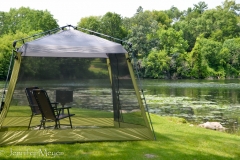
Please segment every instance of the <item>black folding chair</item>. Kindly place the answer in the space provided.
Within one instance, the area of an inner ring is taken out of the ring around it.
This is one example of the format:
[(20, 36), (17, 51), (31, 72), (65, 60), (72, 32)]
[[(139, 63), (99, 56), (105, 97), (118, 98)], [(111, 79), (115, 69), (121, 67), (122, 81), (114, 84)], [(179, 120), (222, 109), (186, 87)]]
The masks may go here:
[[(42, 113), (42, 116), (41, 125), (39, 129), (43, 126), (44, 130), (46, 128), (45, 123), (48, 122), (55, 122), (54, 128), (60, 128), (60, 120), (64, 119), (65, 118), (69, 118), (69, 124), (63, 124), (61, 125), (66, 125), (72, 127), (71, 117), (75, 115), (76, 114), (70, 114), (70, 113), (69, 109), (72, 107), (62, 107), (58, 108), (51, 105), (53, 104), (51, 103), (47, 93), (45, 90), (41, 89), (34, 89), (33, 92), (33, 94), (38, 104), (39, 108)], [(68, 111), (63, 114), (62, 114), (61, 110), (66, 110)]]

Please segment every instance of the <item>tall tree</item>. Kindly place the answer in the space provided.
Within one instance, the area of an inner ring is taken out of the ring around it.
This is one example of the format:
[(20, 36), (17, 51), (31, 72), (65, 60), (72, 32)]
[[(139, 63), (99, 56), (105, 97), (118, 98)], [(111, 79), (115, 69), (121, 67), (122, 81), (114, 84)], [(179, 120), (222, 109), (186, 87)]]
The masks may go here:
[(101, 19), (101, 27), (102, 33), (118, 38), (123, 38), (125, 37), (127, 32), (126, 31), (122, 24), (122, 19), (121, 15), (117, 14), (118, 13), (107, 12)]
[(170, 56), (177, 53), (184, 53), (188, 47), (187, 41), (183, 39), (183, 32), (181, 31), (176, 31), (175, 29), (171, 28), (170, 28), (166, 30), (162, 29), (159, 29), (158, 34), (160, 41), (160, 49), (162, 49), (166, 51), (169, 56)]
[[(28, 36), (27, 34), (17, 31), (16, 34), (11, 33), (5, 34), (4, 35), (0, 37), (0, 78), (1, 80), (6, 79), (9, 66), (10, 62), (10, 58), (12, 53), (12, 44), (14, 40), (24, 38)], [(16, 47), (18, 47), (22, 44), (18, 43)], [(31, 34), (37, 33), (35, 32), (31, 32)]]
[(225, 75), (225, 73), (221, 73), (219, 76), (219, 71), (220, 61), (219, 53), (222, 47), (221, 43), (219, 42), (214, 41), (210, 39), (203, 38), (203, 36), (199, 36), (193, 49), (191, 53), (192, 55), (193, 62), (193, 66), (192, 73), (193, 77), (197, 78), (201, 78), (216, 77), (220, 76)]
[(218, 6), (217, 8), (220, 9), (222, 9), (226, 11), (230, 11), (237, 15), (240, 15), (239, 11), (240, 13), (240, 4), (236, 3), (236, 1), (234, 0), (225, 0), (222, 4), (222, 6)]
[(206, 38), (211, 37), (215, 40), (223, 42), (225, 40), (230, 38), (238, 37), (240, 34), (240, 27), (238, 24), (238, 19), (236, 15), (233, 12), (220, 9), (215, 9), (211, 10), (205, 11), (202, 17), (198, 19), (201, 20), (203, 22), (201, 28), (204, 28), (204, 31), (207, 33)]
[(99, 16), (89, 16), (91, 17), (87, 17), (81, 18), (81, 19), (78, 23), (78, 27), (79, 27), (91, 30), (98, 32), (101, 32), (101, 17)]
[(238, 75), (240, 71), (240, 38), (232, 38), (234, 39), (229, 39), (225, 41), (224, 42), (221, 51), (218, 56), (219, 58), (220, 63), (222, 68), (224, 68), (227, 77), (232, 77), (230, 78), (238, 77)]
[(188, 47), (187, 41), (183, 39), (183, 32), (181, 31), (177, 31), (172, 28), (170, 28), (166, 30), (163, 29), (159, 29), (158, 34), (160, 41), (160, 49), (165, 51), (170, 58), (171, 60), (169, 64), (168, 77), (171, 78), (176, 78), (177, 74), (178, 67), (178, 58), (179, 58), (181, 54), (185, 53)]
[(144, 76), (150, 78), (169, 78), (168, 74), (170, 67), (170, 63), (171, 59), (164, 50), (160, 51), (155, 49), (153, 49), (149, 54), (147, 58), (144, 58), (143, 65), (143, 66), (145, 69), (145, 71)]
[(170, 9), (165, 11), (165, 12), (168, 16), (170, 18), (174, 21), (172, 22), (175, 22), (179, 21), (180, 17), (182, 16), (184, 12), (181, 12), (177, 7), (173, 6), (170, 8)]
[(98, 32), (111, 36), (117, 38), (122, 39), (126, 37), (127, 35), (127, 31), (124, 27), (123, 25), (123, 21), (122, 16), (116, 13), (108, 12), (103, 16), (95, 16), (85, 17), (81, 19), (78, 23), (78, 27), (80, 27)]
[(193, 10), (201, 14), (207, 9), (208, 9), (208, 5), (203, 1), (199, 1), (201, 2), (198, 2), (198, 4), (194, 4), (194, 9)]
[(164, 27), (169, 26), (171, 21), (165, 13), (161, 11), (140, 11), (142, 12), (137, 12), (134, 16), (128, 19), (124, 19), (124, 25), (127, 29), (128, 30), (128, 34), (127, 38), (133, 45), (132, 49), (136, 52), (133, 52), (140, 57), (146, 57), (150, 53), (151, 49), (158, 46), (159, 40), (156, 33), (159, 27)]
[(167, 16), (169, 15), (163, 11), (158, 11), (154, 10), (152, 11), (151, 11), (153, 19), (157, 22), (160, 27), (167, 28), (171, 26), (172, 21), (171, 17)]
[(58, 27), (57, 20), (53, 18), (53, 14), (52, 16), (49, 11), (45, 10), (46, 11), (36, 10), (24, 7), (18, 8), (20, 9), (11, 8), (9, 12), (1, 12), (0, 15), (0, 36), (4, 34), (11, 33), (17, 33), (15, 32), (20, 31), (26, 33), (27, 33), (34, 30), (39, 30), (46, 31)]

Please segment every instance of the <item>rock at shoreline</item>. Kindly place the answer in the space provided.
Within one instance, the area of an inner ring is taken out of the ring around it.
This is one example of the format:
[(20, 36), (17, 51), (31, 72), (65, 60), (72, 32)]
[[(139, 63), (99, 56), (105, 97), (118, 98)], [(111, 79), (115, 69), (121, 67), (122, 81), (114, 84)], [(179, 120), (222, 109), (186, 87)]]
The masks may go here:
[(216, 130), (221, 131), (225, 131), (226, 129), (226, 128), (222, 126), (219, 122), (207, 122), (205, 123), (199, 124), (198, 126), (208, 129)]

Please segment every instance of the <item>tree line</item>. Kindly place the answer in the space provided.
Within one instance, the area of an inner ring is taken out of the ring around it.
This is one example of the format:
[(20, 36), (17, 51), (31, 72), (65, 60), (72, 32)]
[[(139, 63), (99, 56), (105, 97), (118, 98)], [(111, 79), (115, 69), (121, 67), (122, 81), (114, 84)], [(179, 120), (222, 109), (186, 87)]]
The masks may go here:
[[(208, 6), (203, 0), (182, 11), (173, 6), (167, 10), (145, 10), (140, 6), (132, 17), (122, 17), (120, 14), (109, 12), (102, 16), (92, 16), (81, 18), (76, 26), (80, 28), (84, 28), (125, 40), (133, 44), (130, 52), (135, 56), (141, 77), (147, 78), (170, 79), (188, 79), (193, 78), (197, 79), (214, 78), (220, 79), (229, 78), (240, 78), (240, 5), (233, 0), (225, 0), (214, 9), (208, 9)], [(12, 42), (17, 39), (20, 39), (41, 31), (45, 31), (59, 27), (57, 21), (49, 11), (34, 10), (29, 8), (22, 7), (18, 9), (12, 9), (8, 12), (0, 12), (0, 79), (5, 79), (7, 73), (12, 47)]]

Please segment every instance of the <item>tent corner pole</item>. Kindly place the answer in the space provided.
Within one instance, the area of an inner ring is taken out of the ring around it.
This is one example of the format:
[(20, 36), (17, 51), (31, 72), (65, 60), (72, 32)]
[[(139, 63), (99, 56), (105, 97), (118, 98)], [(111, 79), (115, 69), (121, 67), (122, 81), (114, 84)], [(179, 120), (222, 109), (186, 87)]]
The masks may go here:
[[(0, 114), (3, 108), (4, 104), (5, 101), (4, 100), (5, 97), (7, 84), (9, 77), (12, 64), (14, 52), (16, 50), (12, 50), (11, 58), (10, 59), (9, 63), (7, 76), (5, 82), (4, 88), (2, 94), (1, 102), (0, 106), (1, 104), (0, 109)], [(16, 41), (14, 41), (15, 43), (16, 45)]]

